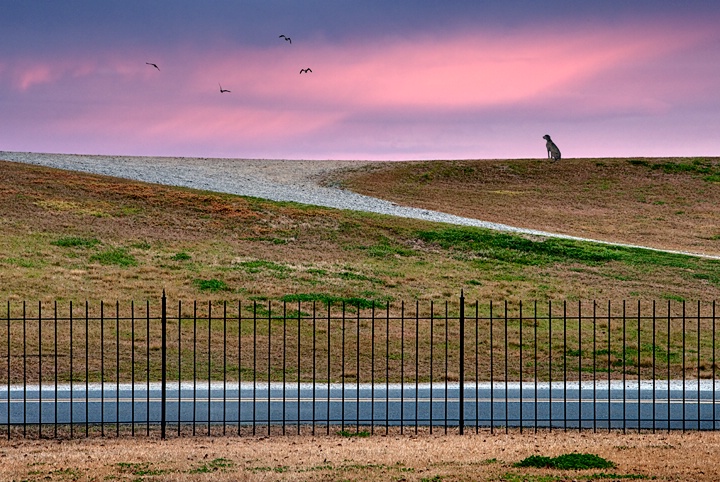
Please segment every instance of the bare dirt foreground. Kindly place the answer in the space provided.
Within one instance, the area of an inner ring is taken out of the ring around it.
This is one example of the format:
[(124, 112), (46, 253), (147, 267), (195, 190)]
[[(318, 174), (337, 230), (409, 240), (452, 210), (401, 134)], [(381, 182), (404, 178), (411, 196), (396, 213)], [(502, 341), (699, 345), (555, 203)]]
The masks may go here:
[[(512, 431), (508, 434), (483, 432), (467, 435), (374, 435), (367, 437), (345, 437), (340, 435), (195, 438), (176, 438), (165, 441), (149, 438), (128, 439), (48, 440), (5, 440), (0, 443), (0, 480), (51, 480), (169, 480), (188, 481), (205, 480), (222, 481), (249, 480), (330, 480), (459, 481), (482, 480), (535, 481), (582, 480), (720, 480), (720, 433), (686, 433), (638, 434), (575, 432), (526, 432)], [(569, 471), (515, 467), (515, 463), (531, 455), (555, 456), (574, 452), (595, 454), (615, 463), (616, 468)]]

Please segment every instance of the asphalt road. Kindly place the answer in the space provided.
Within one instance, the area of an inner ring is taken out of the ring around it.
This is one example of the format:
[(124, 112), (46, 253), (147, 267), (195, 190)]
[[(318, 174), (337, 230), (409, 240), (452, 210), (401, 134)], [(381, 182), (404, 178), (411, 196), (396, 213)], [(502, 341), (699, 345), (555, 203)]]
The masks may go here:
[[(308, 384), (226, 383), (173, 383), (166, 385), (166, 422), (173, 424), (222, 424), (351, 425), (459, 426), (460, 417), (459, 384), (374, 384)], [(675, 429), (717, 429), (720, 418), (720, 391), (714, 381), (656, 382), (539, 383), (495, 383), (465, 384), (463, 420), (466, 426), (524, 427), (609, 428), (638, 428)], [(89, 384), (56, 386), (0, 387), (0, 425), (71, 423), (88, 424), (160, 423), (162, 400), (160, 383), (143, 384)]]

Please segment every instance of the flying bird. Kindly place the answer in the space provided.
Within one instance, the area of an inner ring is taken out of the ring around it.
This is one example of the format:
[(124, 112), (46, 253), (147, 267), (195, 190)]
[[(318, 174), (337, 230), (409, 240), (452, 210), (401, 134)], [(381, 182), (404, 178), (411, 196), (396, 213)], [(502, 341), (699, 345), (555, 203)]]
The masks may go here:
[(308, 73), (308, 72), (312, 73), (312, 70), (309, 68), (305, 68), (307, 69), (302, 69), (300, 70), (300, 74), (304, 73)]
[(160, 71), (160, 70), (157, 64), (148, 62), (146, 62), (146, 64), (151, 66), (155, 68), (159, 71)]
[(280, 35), (279, 38), (283, 38), (285, 41), (290, 42), (291, 45), (292, 41), (290, 37), (286, 37), (285, 35)]
[(230, 93), (232, 91), (225, 89), (223, 89), (219, 83), (220, 91), (220, 93), (224, 93), (226, 92)]

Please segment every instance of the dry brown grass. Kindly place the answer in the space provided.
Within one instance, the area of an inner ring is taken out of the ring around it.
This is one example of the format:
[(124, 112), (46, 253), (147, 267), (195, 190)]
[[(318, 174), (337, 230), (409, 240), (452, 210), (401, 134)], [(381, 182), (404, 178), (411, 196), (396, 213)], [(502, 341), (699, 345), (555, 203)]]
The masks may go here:
[[(468, 300), (591, 299), (716, 299), (720, 293), (720, 266), (711, 262), (665, 260), (659, 263), (642, 260), (587, 263), (571, 259), (537, 263), (520, 263), (494, 258), (491, 253), (446, 247), (422, 239), (418, 233), (444, 231), (446, 226), (418, 221), (232, 196), (2, 162), (0, 172), (0, 229), (0, 298), (14, 300), (134, 300), (155, 302), (164, 287), (171, 299), (257, 300), (276, 299), (288, 293), (314, 293), (379, 300), (452, 299), (464, 288)], [(485, 179), (484, 171), (506, 173), (498, 182), (449, 199), (438, 197), (431, 206), (493, 220), (567, 232), (574, 212), (586, 212), (598, 199), (597, 189), (565, 188), (575, 195), (563, 205), (561, 195), (555, 194), (542, 223), (530, 223), (537, 201), (564, 186), (536, 161), (486, 161), (473, 163), (474, 179)], [(673, 239), (693, 238), (679, 248), (692, 249), (698, 243), (711, 252), (718, 243), (715, 223), (694, 223), (695, 230), (654, 220), (669, 206), (635, 200), (628, 194), (609, 220), (599, 224), (624, 229), (623, 221), (638, 205), (649, 210), (646, 227), (672, 233)], [(415, 204), (423, 204), (429, 188), (448, 196), (473, 186), (453, 174), (450, 183), (416, 182), (413, 174), (400, 184), (397, 172), (384, 167), (362, 175), (365, 185), (395, 182), (382, 193), (393, 198), (398, 190), (412, 192)], [(717, 219), (714, 185), (684, 174), (684, 208)], [(577, 171), (596, 174), (584, 184), (593, 184), (614, 171), (612, 165), (651, 178), (656, 192), (666, 192), (662, 180), (676, 178), (622, 161), (605, 161), (605, 168), (587, 161), (570, 161), (559, 168), (585, 163), (591, 166)], [(69, 237), (98, 241), (92, 246), (63, 247), (53, 244)], [(135, 261), (134, 265), (103, 264), (102, 256), (119, 253)], [(214, 292), (202, 290), (197, 280), (214, 280), (225, 282), (226, 289)], [(492, 193), (520, 189), (534, 193), (530, 199)], [(617, 198), (612, 190), (604, 191), (607, 203)], [(664, 198), (675, 207), (679, 201), (668, 193)], [(471, 206), (482, 206), (482, 213), (464, 211)], [(508, 200), (509, 204), (489, 202), (497, 196)], [(599, 232), (572, 232), (601, 238)], [(628, 235), (620, 241), (644, 241)], [(395, 168), (412, 170), (414, 163)], [(509, 175), (515, 169), (530, 173)], [(587, 222), (585, 215), (575, 222)], [(557, 216), (556, 225), (547, 224)], [(685, 219), (677, 214), (672, 221)]]
[[(711, 481), (720, 479), (720, 433), (680, 433), (644, 434), (556, 432), (521, 433), (514, 429), (509, 434), (484, 432), (466, 435), (374, 435), (366, 438), (317, 435), (259, 437), (187, 438), (172, 438), (166, 441), (141, 437), (134, 439), (95, 438), (69, 441), (25, 440), (0, 441), (0, 479), (37, 481), (106, 480), (176, 480), (180, 481), (331, 480), (462, 481), (489, 480), (532, 481), (581, 480), (621, 480), (622, 475), (628, 478), (665, 481), (686, 480)], [(517, 468), (512, 465), (531, 455), (555, 456), (572, 452), (596, 454), (617, 464), (614, 469), (569, 471), (550, 469)]]
[(534, 160), (481, 160), (380, 163), (336, 178), (352, 190), (404, 204), (447, 212), (477, 219), (607, 241), (642, 245), (657, 248), (720, 255), (720, 191), (717, 187), (720, 180), (720, 158), (689, 159), (685, 158), (636, 159), (565, 159), (556, 163)]
[[(89, 300), (91, 316), (98, 316), (100, 299), (106, 302), (106, 315), (112, 317), (118, 299), (126, 316), (129, 300), (137, 300), (139, 325), (146, 299), (156, 315), (161, 291), (166, 289), (172, 313), (181, 299), (186, 324), (192, 316), (192, 300), (199, 298), (201, 315), (207, 300), (228, 301), (232, 312), (242, 299), (244, 317), (255, 301), (260, 307), (260, 331), (265, 330), (264, 310), (270, 300), (275, 314), (280, 314), (279, 299), (288, 293), (376, 301), (379, 306), (391, 299), (394, 315), (405, 300), (409, 314), (417, 298), (426, 317), (430, 299), (438, 302), (436, 314), (443, 311), (442, 302), (451, 299), (450, 316), (457, 315), (457, 294), (464, 289), (468, 304), (480, 299), (482, 316), (487, 316), (487, 300), (507, 299), (515, 310), (518, 301), (539, 299), (542, 310), (547, 300), (613, 299), (616, 311), (624, 298), (671, 300), (716, 299), (720, 293), (720, 262), (633, 252), (617, 260), (593, 262), (561, 255), (548, 261), (525, 252), (518, 261), (490, 248), (478, 250), (426, 241), (420, 233), (447, 233), (445, 225), (189, 190), (3, 162), (0, 195), (0, 297), (8, 300), (15, 316), (23, 310), (21, 300), (28, 300), (27, 313), (36, 313), (41, 299), (45, 322), (42, 353), (49, 355), (56, 348), (51, 325), (55, 299), (61, 319), (68, 317), (70, 300), (75, 302), (76, 337), (83, 334), (84, 301)], [(478, 193), (510, 190), (522, 171), (526, 190), (535, 192), (548, 182), (552, 191), (562, 186), (537, 160), (380, 164), (374, 170), (354, 174), (352, 185), (386, 183), (387, 193), (414, 189), (417, 203), (434, 184), (435, 201), (468, 207), (469, 191), (459, 198), (440, 198), (473, 186), (466, 178), (485, 183)], [(692, 173), (661, 175), (644, 165), (633, 165), (624, 160), (570, 161), (557, 169), (574, 165), (588, 177), (585, 184), (605, 176), (650, 176), (657, 182), (678, 176), (695, 187), (686, 187), (688, 206), (703, 205), (713, 196), (706, 182)], [(22, 321), (13, 321), (11, 351), (15, 356), (23, 351)], [(69, 321), (59, 320), (57, 350), (68, 353)], [(571, 204), (592, 205), (597, 196), (594, 189), (577, 190)], [(121, 321), (119, 344), (126, 354), (130, 338), (129, 320)], [(390, 350), (395, 354), (400, 351), (398, 326), (390, 327)], [(408, 325), (406, 335), (420, 338), (422, 347), (429, 338), (427, 322), (416, 335)], [(370, 345), (367, 322), (362, 322), (363, 365)], [(90, 332), (91, 349), (99, 347), (100, 327), (93, 321)], [(310, 342), (305, 340), (302, 373), (310, 374)], [(143, 325), (136, 329), (136, 349), (144, 351)], [(60, 380), (70, 379), (65, 356), (60, 361)], [(217, 291), (203, 290), (201, 280), (222, 283)], [(405, 347), (406, 373), (414, 373), (413, 358)], [(43, 365), (43, 380), (54, 380), (53, 366)], [(38, 353), (33, 324), (27, 349)], [(84, 341), (75, 339), (75, 355), (84, 356)], [(510, 328), (510, 347), (518, 346), (517, 328)], [(539, 357), (543, 357), (546, 328), (541, 328)], [(305, 339), (312, 335), (310, 320), (302, 322)], [(355, 325), (349, 320), (348, 346), (353, 344)], [(506, 173), (490, 186), (488, 172)], [(446, 326), (437, 323), (435, 335), (440, 343)], [(522, 202), (506, 212), (518, 212), (534, 203)], [(447, 326), (454, 340), (458, 328), (452, 320)], [(214, 323), (214, 341), (222, 335), (219, 322)], [(105, 351), (112, 354), (116, 340), (108, 339)], [(558, 217), (567, 216), (559, 203), (553, 208)], [(127, 360), (121, 357), (120, 373), (128, 373)], [(704, 329), (703, 350), (707, 349), (710, 330)], [(57, 243), (70, 238), (81, 241), (76, 245)], [(40, 373), (33, 358), (28, 373)], [(480, 322), (480, 333), (488, 332), (487, 320)], [(490, 353), (483, 334), (481, 353)], [(707, 368), (702, 368), (691, 376), (707, 376)], [(703, 185), (709, 191), (691, 199)], [(569, 341), (572, 346), (575, 327), (571, 323)], [(377, 337), (385, 336), (380, 318)], [(98, 366), (91, 366), (91, 375), (99, 377)], [(231, 325), (229, 335), (233, 341), (237, 331)], [(153, 325), (150, 338), (157, 338), (157, 327)], [(532, 333), (526, 325), (525, 344)], [(336, 331), (331, 345), (340, 343)], [(485, 372), (487, 355), (479, 365)], [(106, 336), (115, 326), (108, 321)], [(664, 208), (661, 204), (645, 203), (654, 208)], [(244, 344), (252, 333), (244, 332)], [(591, 167), (580, 170), (582, 161)], [(0, 317), (8, 310), (1, 305)], [(325, 312), (321, 300), (317, 310)], [(311, 311), (307, 303), (300, 310)]]
[[(432, 322), (427, 310), (416, 317), (415, 306), (405, 306), (403, 323), (394, 311), (388, 320), (386, 309), (374, 310), (332, 309), (330, 322), (325, 308), (303, 304), (271, 304), (223, 304), (170, 306), (167, 327), (167, 374), (170, 379), (250, 380), (343, 382), (437, 382), (459, 380), (459, 333), (458, 304), (434, 305)], [(548, 317), (548, 305), (524, 306), (521, 319), (515, 306), (494, 305), (492, 320), (485, 305), (465, 305), (465, 377), (469, 381), (505, 380), (555, 380), (643, 378), (708, 379), (716, 373), (717, 341), (712, 304), (686, 305), (675, 303), (654, 306), (650, 303), (607, 306), (558, 302)], [(86, 320), (85, 305), (75, 306), (71, 322), (68, 311), (45, 305), (39, 322), (37, 306), (25, 306), (25, 316), (11, 320), (9, 337), (6, 320), (0, 317), (0, 360), (6, 357), (10, 346), (10, 383), (65, 383), (71, 380), (95, 382), (140, 382), (160, 379), (161, 327), (158, 309), (151, 308), (151, 319), (146, 318), (147, 305), (104, 304), (102, 320), (99, 305), (93, 305)], [(7, 383), (4, 369), (0, 367), (0, 383)], [(625, 308), (626, 325), (619, 318)], [(417, 304), (421, 310), (430, 304)]]
[[(447, 234), (447, 226), (408, 220), (160, 186), (12, 163), (2, 163), (0, 201), (0, 297), (10, 300), (11, 312), (18, 316), (24, 308), (31, 316), (39, 310), (37, 300), (43, 300), (44, 323), (42, 354), (54, 353), (53, 300), (59, 300), (59, 318), (68, 318), (70, 300), (75, 302), (75, 357), (84, 358), (84, 301), (90, 299), (90, 317), (98, 315), (100, 299), (106, 301), (106, 337), (103, 347), (110, 357), (118, 344), (126, 354), (131, 343), (128, 301), (137, 301), (136, 350), (145, 351), (147, 339), (158, 339), (156, 322), (145, 336), (142, 311), (146, 300), (157, 317), (160, 291), (167, 290), (171, 313), (182, 299), (185, 331), (190, 330), (192, 299), (200, 299), (200, 317), (208, 300), (219, 302), (229, 300), (231, 320), (241, 299), (244, 317), (253, 317), (248, 310), (257, 301), (261, 345), (267, 325), (265, 306), (273, 301), (275, 316), (284, 309), (278, 300), (288, 294), (376, 301), (379, 307), (390, 299), (396, 316), (400, 301), (407, 302), (408, 320), (412, 320), (413, 300), (420, 299), (421, 316), (428, 316), (428, 300), (437, 300), (436, 316), (443, 311), (442, 302), (451, 299), (450, 316), (457, 316), (457, 295), (464, 289), (468, 304), (480, 299), (482, 318), (488, 315), (487, 300), (507, 299), (515, 311), (518, 301), (539, 298), (542, 311), (546, 300), (601, 298), (613, 299), (616, 313), (625, 298), (669, 300), (715, 299), (720, 292), (720, 262), (627, 251), (619, 259), (596, 262), (559, 254), (549, 261), (530, 251), (520, 255), (498, 252), (494, 246), (470, 248), (427, 241), (421, 233)], [(658, 184), (666, 177), (686, 183), (688, 209), (706, 205), (711, 184), (692, 173), (661, 175), (644, 164), (634, 165), (622, 160), (563, 162), (554, 176), (538, 161), (492, 161), (385, 164), (353, 175), (352, 186), (384, 185), (384, 192), (413, 191), (414, 201), (459, 207), (458, 214), (480, 214), (464, 212), (474, 194), (517, 189), (521, 177), (534, 184), (547, 183), (549, 193), (571, 182), (557, 183), (555, 177), (584, 175), (581, 185), (596, 183), (596, 176), (634, 177), (625, 188), (641, 184), (645, 175)], [(13, 321), (11, 349), (13, 367), (22, 362), (19, 354), (40, 352), (37, 340), (30, 335), (24, 342), (22, 321)], [(312, 324), (307, 317), (303, 323), (303, 374), (311, 373)], [(583, 206), (598, 204), (597, 189), (575, 189), (572, 203)], [(480, 321), (480, 378), (485, 378), (488, 322)], [(366, 356), (375, 342), (369, 339), (368, 320), (361, 322), (362, 365), (370, 366)], [(69, 322), (62, 319), (58, 325), (58, 351), (69, 352)], [(112, 320), (116, 300), (121, 300), (123, 312), (116, 341), (106, 338), (115, 328)], [(400, 331), (395, 320), (390, 328), (390, 351), (395, 357), (400, 351)], [(113, 368), (126, 376), (129, 371), (125, 354), (119, 367), (106, 363), (105, 376), (113, 379)], [(100, 327), (93, 322), (89, 338), (91, 351), (100, 348)], [(547, 329), (545, 322), (539, 332), (539, 356), (544, 360)], [(436, 345), (441, 348), (446, 325), (439, 319), (435, 326)], [(422, 322), (418, 331), (424, 352), (429, 337), (428, 323)], [(347, 346), (353, 345), (356, 327), (349, 312)], [(405, 348), (406, 373), (414, 373), (413, 353)], [(710, 328), (703, 327), (703, 354), (712, 344)], [(672, 352), (681, 344), (678, 323), (673, 324)], [(69, 379), (67, 357), (61, 358), (59, 380)], [(576, 345), (576, 324), (569, 324), (568, 347)], [(381, 309), (377, 312), (377, 337), (385, 337)], [(516, 327), (508, 334), (511, 349), (520, 345)], [(613, 188), (611, 197), (627, 200), (616, 205), (630, 210), (629, 201)], [(526, 323), (524, 344), (531, 348), (532, 326)], [(613, 324), (613, 346), (619, 346), (620, 324)], [(245, 319), (242, 344), (254, 338)], [(213, 340), (220, 340), (222, 323), (213, 323)], [(567, 216), (560, 201), (554, 201), (555, 216)], [(93, 379), (100, 379), (97, 357), (90, 368)], [(216, 281), (217, 291), (203, 289), (202, 281)], [(709, 376), (704, 365), (688, 376)], [(231, 341), (228, 359), (235, 360), (237, 345)], [(518, 213), (532, 203), (524, 202), (507, 212)], [(43, 379), (52, 380), (51, 367), (45, 363)], [(232, 322), (227, 335), (234, 341), (238, 330)], [(35, 361), (30, 359), (29, 374), (39, 374)], [(451, 321), (446, 327), (456, 339), (457, 326)], [(339, 332), (332, 333), (332, 346), (339, 346)], [(494, 171), (504, 173), (493, 183), (488, 180)], [(393, 379), (398, 379), (398, 363), (390, 369)], [(708, 191), (704, 197), (690, 197), (702, 188)], [(584, 245), (576, 244), (570, 251), (586, 252)], [(197, 343), (206, 345), (202, 327)], [(555, 347), (556, 357), (565, 352), (564, 347)], [(299, 311), (311, 312), (311, 305), (304, 304)], [(294, 334), (291, 322), (289, 341), (292, 348)], [(274, 348), (281, 341), (276, 327)], [(324, 303), (318, 302), (319, 313), (324, 313)], [(244, 367), (252, 351), (246, 349)], [(528, 303), (525, 317), (533, 316)], [(347, 372), (357, 371), (349, 362)], [(321, 349), (318, 360), (326, 362)], [(584, 334), (586, 347), (591, 335)], [(27, 309), (19, 301), (29, 300)], [(659, 209), (663, 205), (644, 203)]]

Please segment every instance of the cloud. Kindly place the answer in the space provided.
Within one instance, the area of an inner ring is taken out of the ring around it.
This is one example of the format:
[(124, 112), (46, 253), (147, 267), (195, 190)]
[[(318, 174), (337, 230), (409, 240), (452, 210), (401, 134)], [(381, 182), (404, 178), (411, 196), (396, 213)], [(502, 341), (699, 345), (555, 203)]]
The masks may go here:
[[(597, 33), (569, 32), (545, 34), (537, 31), (530, 31), (520, 36), (497, 39), (479, 34), (464, 34), (441, 39), (421, 38), (402, 40), (390, 45), (352, 46), (325, 52), (325, 65), (321, 64), (320, 77), (305, 94), (318, 103), (351, 105), (359, 108), (384, 106), (388, 108), (481, 108), (516, 104), (570, 92), (582, 92), (584, 84), (595, 78), (619, 72), (612, 80), (617, 85), (623, 82), (623, 71), (635, 66), (640, 69), (650, 60), (667, 55), (702, 39), (705, 35), (671, 35), (664, 29), (645, 29), (639, 32), (636, 28), (623, 31), (609, 31)], [(648, 87), (652, 90), (655, 79), (646, 78)], [(604, 92), (610, 101), (617, 93)], [(623, 103), (632, 102), (634, 98), (624, 98)]]
[[(400, 32), (367, 39), (355, 36), (332, 42), (320, 34), (293, 40), (292, 46), (274, 36), (265, 43), (236, 43), (230, 40), (214, 40), (209, 47), (193, 37), (149, 49), (141, 45), (94, 51), (90, 47), (76, 54), (15, 56), (4, 60), (0, 69), (2, 93), (16, 109), (7, 113), (23, 120), (31, 111), (44, 122), (27, 122), (24, 128), (34, 143), (41, 137), (58, 146), (106, 146), (104, 150), (129, 151), (141, 146), (150, 153), (245, 155), (287, 157), (356, 157), (465, 155), (477, 147), (476, 135), (511, 137), (513, 128), (535, 141), (532, 127), (524, 124), (572, 123), (601, 118), (668, 115), (679, 105), (717, 100), (717, 94), (707, 97), (720, 62), (711, 46), (717, 41), (716, 28), (708, 23), (687, 24), (655, 19), (641, 24), (583, 25), (562, 28), (530, 27), (508, 31), (464, 28), (446, 32)], [(218, 83), (233, 92), (220, 95)], [(300, 75), (299, 70), (310, 66), (314, 72)], [(160, 72), (144, 64), (156, 61)], [(702, 67), (705, 76), (691, 75)]]

